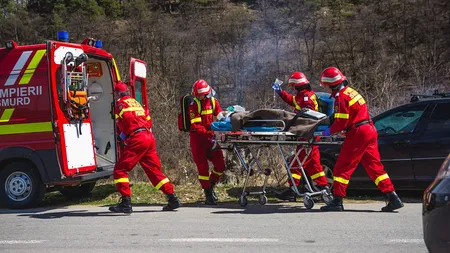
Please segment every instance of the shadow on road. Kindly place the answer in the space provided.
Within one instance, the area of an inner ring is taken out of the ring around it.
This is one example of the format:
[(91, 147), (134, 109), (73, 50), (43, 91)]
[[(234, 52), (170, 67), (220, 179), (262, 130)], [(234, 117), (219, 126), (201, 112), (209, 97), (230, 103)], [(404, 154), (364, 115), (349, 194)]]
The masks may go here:
[[(257, 203), (250, 202), (246, 207), (242, 207), (235, 203), (230, 202), (220, 203), (214, 206), (207, 206), (200, 202), (194, 203), (185, 204), (179, 209), (171, 212), (176, 212), (186, 208), (210, 208), (212, 214), (261, 214), (284, 213), (324, 213), (319, 210), (319, 206), (315, 207), (312, 209), (307, 209), (300, 205), (286, 204), (274, 204), (260, 205)], [(17, 216), (39, 219), (56, 219), (70, 217), (106, 217), (129, 216), (129, 214), (110, 213), (107, 209), (108, 206), (102, 206), (105, 207), (105, 211), (74, 210), (54, 212), (36, 213), (26, 213), (20, 214)], [(382, 213), (384, 212), (373, 210), (349, 209), (342, 212), (365, 213)], [(133, 213), (147, 213), (166, 212), (168, 211), (156, 210), (143, 210), (134, 208)], [(156, 204), (151, 204), (147, 205), (141, 204), (137, 204), (132, 207), (162, 207), (162, 205)], [(221, 210), (213, 211), (216, 209), (220, 209)], [(393, 212), (390, 214), (397, 213), (398, 212)], [(222, 210), (224, 209), (230, 209), (228, 210)]]
[(114, 185), (98, 185), (92, 193), (88, 197), (74, 198), (70, 198), (61, 194), (57, 193), (50, 193), (44, 197), (37, 207), (33, 208), (25, 209), (6, 209), (0, 208), (0, 214), (9, 214), (13, 213), (18, 214), (28, 214), (33, 213), (33, 214), (45, 212), (50, 210), (59, 209), (67, 209), (71, 205), (84, 204), (82, 203), (97, 201), (101, 201), (110, 195), (116, 192), (116, 189)]
[[(248, 206), (244, 207), (233, 207), (237, 210), (226, 210), (214, 211), (210, 213), (217, 214), (261, 214), (284, 213), (326, 213), (319, 210), (321, 205), (322, 207), (324, 204), (319, 205), (311, 209), (307, 209), (303, 206), (295, 205), (285, 205), (281, 204), (272, 205), (274, 204), (266, 205), (262, 206), (257, 204), (253, 205), (249, 204)], [(390, 214), (388, 213), (375, 210), (353, 209), (347, 209), (341, 212), (364, 213), (383, 213)], [(222, 205), (220, 205), (221, 208), (227, 208)], [(393, 214), (398, 212), (390, 212)]]
[[(183, 208), (211, 208), (213, 214), (259, 214), (282, 213), (298, 213), (307, 212), (311, 213), (320, 212), (319, 208), (325, 204), (320, 201), (315, 203), (314, 209), (306, 209), (303, 205), (303, 200), (300, 196), (296, 202), (288, 202), (279, 200), (273, 196), (285, 189), (270, 187), (266, 189), (266, 196), (269, 198), (266, 205), (262, 205), (258, 203), (258, 195), (248, 196), (248, 205), (244, 207), (240, 206), (237, 200), (241, 195), (243, 187), (234, 187), (226, 190), (226, 193), (229, 197), (236, 198), (236, 200), (219, 201), (218, 205), (214, 206), (210, 206), (206, 205), (200, 200), (194, 203), (183, 203)], [(97, 201), (100, 202), (109, 197), (116, 192), (116, 188), (112, 185), (97, 185), (91, 196), (77, 199), (68, 199), (64, 196), (58, 193), (51, 196), (47, 196), (37, 208), (14, 210), (16, 209), (0, 209), (0, 214), (19, 214), (19, 216), (28, 216), (32, 218), (45, 219), (51, 219), (65, 217), (86, 217), (109, 216), (117, 216), (117, 214), (110, 213), (108, 210), (109, 205), (97, 205), (105, 207), (105, 212), (94, 212), (69, 210), (61, 212), (61, 209), (68, 209), (70, 205), (74, 205)], [(355, 200), (363, 202), (380, 201), (386, 200), (379, 190), (363, 191), (348, 190), (348, 199)], [(416, 191), (398, 191), (399, 196), (401, 197), (404, 203), (422, 203), (422, 192)], [(133, 206), (140, 207), (152, 206), (161, 208), (166, 203), (158, 204), (133, 204)], [(379, 212), (379, 210), (346, 210), (343, 212)], [(247, 191), (261, 191), (261, 187), (249, 187)], [(137, 210), (135, 212), (158, 212), (162, 210), (153, 210), (143, 211)], [(58, 212), (50, 212), (58, 208)], [(380, 209), (384, 204), (380, 202)], [(346, 200), (344, 200), (344, 207), (346, 204)], [(229, 209), (224, 211), (223, 209)]]
[[(91, 212), (87, 210), (77, 210), (73, 211), (53, 212), (44, 213), (40, 214), (22, 214), (17, 216), (34, 218), (41, 219), (56, 219), (66, 217), (98, 217), (103, 216), (110, 217), (125, 216), (129, 216), (129, 214), (123, 214), (113, 213), (108, 211), (100, 212)], [(155, 210), (141, 210), (137, 211), (134, 211), (134, 213), (145, 213), (158, 212)]]
[[(380, 201), (386, 201), (385, 195), (378, 190), (353, 190), (347, 190), (347, 198), (354, 200)], [(422, 203), (423, 191), (397, 191), (397, 193), (400, 197), (404, 203)], [(281, 188), (267, 187), (266, 190), (266, 197), (273, 198), (270, 203), (282, 203), (283, 201), (277, 199), (275, 196), (288, 188)], [(241, 187), (235, 187), (227, 190), (227, 194), (232, 197), (238, 198), (241, 196), (243, 188)], [(248, 187), (245, 191), (256, 192), (261, 191), (261, 187)], [(301, 202), (303, 198), (298, 197), (296, 202)], [(256, 198), (259, 196), (255, 195), (248, 198)]]

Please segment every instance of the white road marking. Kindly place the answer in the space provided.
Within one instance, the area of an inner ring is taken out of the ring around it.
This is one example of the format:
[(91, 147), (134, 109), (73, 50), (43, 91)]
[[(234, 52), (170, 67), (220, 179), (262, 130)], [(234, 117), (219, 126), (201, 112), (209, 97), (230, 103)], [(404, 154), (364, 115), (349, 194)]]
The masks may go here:
[(172, 242), (234, 242), (252, 243), (261, 242), (279, 242), (279, 239), (263, 238), (174, 238), (172, 239), (160, 239), (163, 240), (168, 240)]
[(41, 243), (47, 240), (0, 240), (0, 245), (4, 245), (19, 244), (36, 244)]
[(388, 243), (424, 243), (423, 239), (390, 239), (392, 240), (387, 240)]

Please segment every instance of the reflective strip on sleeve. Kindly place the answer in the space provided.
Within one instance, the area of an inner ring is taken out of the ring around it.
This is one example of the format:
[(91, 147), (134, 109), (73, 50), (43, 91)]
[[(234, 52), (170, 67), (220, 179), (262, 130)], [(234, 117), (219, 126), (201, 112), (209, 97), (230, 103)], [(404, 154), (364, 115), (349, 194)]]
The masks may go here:
[(346, 179), (341, 177), (334, 177), (334, 179), (333, 177), (334, 181), (344, 184), (347, 184), (345, 185), (349, 184), (349, 180)]
[(13, 113), (15, 109), (13, 108), (7, 108), (9, 109), (5, 109), (1, 115), (0, 119), (0, 123), (4, 122), (8, 122), (10, 120)]
[(384, 174), (376, 178), (375, 183), (377, 187), (379, 183), (380, 182), (384, 180), (389, 178), (388, 174), (386, 174), (388, 173)]
[(118, 178), (120, 179), (115, 179), (114, 182), (115, 184), (120, 183), (129, 183), (129, 178)]
[(294, 173), (293, 172), (292, 176), (295, 180), (296, 179), (300, 180), (301, 179), (301, 175)]
[(115, 119), (119, 118), (119, 115), (117, 114), (115, 114)]
[(212, 172), (213, 173), (219, 176), (221, 176), (223, 173), (218, 172), (213, 169)]
[(293, 96), (293, 104), (294, 102), (295, 109), (300, 110), (301, 110), (301, 108), (298, 104), (296, 100), (296, 96)]
[(322, 176), (325, 176), (325, 174), (323, 171), (312, 175), (311, 178), (313, 180)]
[(358, 100), (362, 99), (362, 96), (359, 94), (357, 95), (349, 102), (349, 106), (351, 106), (357, 102), (358, 102)]
[(206, 111), (201, 111), (201, 115), (209, 115), (213, 113), (213, 110), (204, 110)]
[(46, 52), (45, 48), (44, 50), (38, 50), (33, 57), (24, 73), (20, 81), (19, 80), (19, 85), (26, 84), (28, 84), (30, 81), (35, 71), (42, 59)]
[(119, 113), (119, 117), (122, 117), (123, 113), (126, 112), (137, 111), (135, 112), (141, 111), (139, 112), (144, 112), (144, 109), (141, 107), (130, 107), (126, 108), (122, 109), (123, 110)]
[(201, 118), (199, 117), (191, 119), (190, 123), (191, 121), (191, 125), (192, 124), (201, 122)]
[(203, 180), (208, 181), (209, 180), (209, 176), (200, 176), (199, 174), (198, 178), (199, 180)]
[(349, 119), (349, 114), (345, 113), (335, 113), (334, 116), (335, 118), (348, 119)]
[(155, 186), (156, 191), (157, 190), (158, 190), (165, 184), (169, 182), (169, 180), (170, 179), (166, 178), (162, 180)]
[(147, 121), (151, 120), (151, 118), (152, 117), (148, 116), (146, 118)]

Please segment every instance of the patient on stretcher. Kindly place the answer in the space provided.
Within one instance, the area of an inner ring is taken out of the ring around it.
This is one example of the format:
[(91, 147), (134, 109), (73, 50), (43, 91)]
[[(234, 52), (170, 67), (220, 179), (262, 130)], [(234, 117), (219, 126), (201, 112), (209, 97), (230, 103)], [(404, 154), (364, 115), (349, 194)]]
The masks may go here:
[(329, 119), (325, 114), (307, 109), (303, 109), (297, 114), (283, 110), (277, 109), (261, 109), (253, 111), (237, 112), (229, 112), (219, 121), (215, 122), (211, 125), (212, 131), (230, 131), (235, 132), (243, 130), (253, 132), (289, 132), (301, 137), (309, 138), (313, 136), (315, 132), (319, 132), (329, 124)]

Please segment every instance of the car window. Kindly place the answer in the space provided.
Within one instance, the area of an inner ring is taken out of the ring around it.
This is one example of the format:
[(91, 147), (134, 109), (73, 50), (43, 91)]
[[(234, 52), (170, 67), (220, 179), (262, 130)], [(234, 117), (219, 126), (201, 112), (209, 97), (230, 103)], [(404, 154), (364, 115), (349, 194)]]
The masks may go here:
[(397, 110), (376, 120), (375, 125), (377, 130), (380, 135), (389, 135), (413, 133), (423, 113), (426, 108), (426, 104), (421, 104), (416, 106), (404, 108), (400, 110)]
[(427, 131), (436, 132), (434, 131), (441, 132), (445, 130), (450, 132), (450, 102), (448, 103), (438, 103), (433, 111), (429, 121)]

